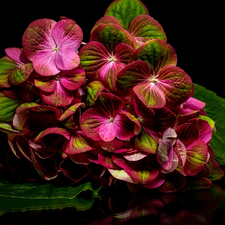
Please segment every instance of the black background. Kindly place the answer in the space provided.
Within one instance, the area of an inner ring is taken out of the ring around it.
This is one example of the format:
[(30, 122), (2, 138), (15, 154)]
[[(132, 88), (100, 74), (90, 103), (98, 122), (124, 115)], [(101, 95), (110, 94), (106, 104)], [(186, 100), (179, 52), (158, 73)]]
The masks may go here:
[[(225, 89), (224, 54), (225, 50), (224, 45), (225, 40), (224, 23), (225, 22), (222, 10), (224, 7), (221, 2), (217, 1), (206, 1), (202, 4), (196, 1), (164, 1), (142, 0), (148, 9), (151, 16), (159, 22), (162, 26), (167, 35), (168, 43), (172, 45), (176, 52), (178, 57), (178, 66), (187, 72), (195, 83), (202, 85), (215, 92), (220, 96), (225, 98)], [(88, 43), (90, 32), (96, 21), (102, 17), (112, 0), (96, 1), (89, 1), (85, 0), (73, 1), (63, 0), (61, 1), (28, 1), (23, 3), (20, 1), (12, 2), (10, 1), (2, 3), (0, 20), (1, 26), (1, 42), (0, 57), (5, 56), (4, 49), (7, 47), (22, 47), (21, 41), (23, 33), (29, 24), (34, 20), (42, 18), (50, 18), (58, 21), (60, 16), (65, 16), (74, 20), (82, 28), (84, 35), (84, 41)]]

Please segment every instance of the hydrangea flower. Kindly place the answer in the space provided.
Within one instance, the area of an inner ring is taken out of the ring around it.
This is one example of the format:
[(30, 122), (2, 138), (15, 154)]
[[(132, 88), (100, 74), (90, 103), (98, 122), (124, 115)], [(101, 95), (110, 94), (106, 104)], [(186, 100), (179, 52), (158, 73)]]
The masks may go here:
[(58, 74), (62, 70), (71, 70), (76, 68), (80, 63), (80, 58), (76, 52), (80, 46), (83, 38), (83, 34), (81, 28), (77, 25), (75, 21), (63, 17), (59, 22), (49, 19), (41, 19), (33, 21), (28, 27), (23, 35), (22, 42), (25, 54), (28, 59), (33, 62), (33, 65), (36, 72), (43, 76), (49, 76)]

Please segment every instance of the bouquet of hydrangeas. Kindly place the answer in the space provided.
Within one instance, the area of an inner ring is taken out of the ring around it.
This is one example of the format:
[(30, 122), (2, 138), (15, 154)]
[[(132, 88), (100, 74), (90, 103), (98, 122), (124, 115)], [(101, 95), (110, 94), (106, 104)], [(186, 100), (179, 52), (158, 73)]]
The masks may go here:
[(104, 184), (111, 185), (113, 180), (121, 180), (127, 182), (129, 189), (133, 191), (144, 188), (151, 189), (156, 188), (164, 192), (170, 192), (178, 190), (190, 184), (200, 188), (210, 187), (212, 180), (221, 179), (223, 172), (215, 160), (214, 153), (210, 145), (211, 138), (215, 131), (214, 123), (206, 114), (204, 110), (205, 103), (192, 97), (193, 93), (193, 85), (190, 76), (183, 70), (177, 66), (177, 56), (172, 46), (168, 44), (166, 35), (161, 25), (149, 15), (147, 8), (138, 0), (114, 0), (107, 9), (104, 16), (98, 20), (91, 31), (89, 43), (84, 43), (82, 29), (72, 20), (62, 16), (58, 22), (51, 19), (39, 19), (30, 23), (23, 35), (22, 40), (23, 49), (19, 48), (5, 48), (6, 56), (0, 59), (0, 141), (1, 145), (0, 166), (3, 174), (7, 167), (23, 176), (35, 179), (37, 172), (45, 181), (56, 180), (63, 176), (68, 177), (74, 184), (88, 179), (97, 180)]

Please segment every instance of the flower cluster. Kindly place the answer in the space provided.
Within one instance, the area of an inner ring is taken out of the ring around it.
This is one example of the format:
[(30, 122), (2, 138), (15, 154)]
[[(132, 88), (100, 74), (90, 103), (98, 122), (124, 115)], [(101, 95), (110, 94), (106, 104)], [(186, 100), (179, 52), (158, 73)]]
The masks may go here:
[[(177, 66), (177, 56), (172, 46), (167, 43), (166, 35), (161, 25), (150, 16), (145, 6), (138, 0), (132, 0), (131, 5), (138, 9), (122, 10), (127, 6), (125, 0), (119, 0), (112, 3), (107, 9), (104, 17), (97, 21), (91, 32), (89, 43), (83, 43), (83, 34), (81, 28), (72, 20), (62, 16), (59, 22), (49, 19), (40, 19), (32, 22), (27, 28), (22, 37), (23, 48), (9, 48), (5, 50), (6, 56), (0, 59), (0, 118), (1, 142), (5, 149), (0, 155), (0, 165), (3, 169), (6, 165), (14, 169), (20, 165), (38, 172), (41, 177), (46, 180), (54, 180), (62, 173), (75, 183), (90, 175), (92, 164), (98, 166), (100, 172), (97, 179), (105, 176), (109, 185), (113, 180), (121, 180), (127, 182), (130, 189), (134, 191), (140, 188), (157, 188), (164, 192), (176, 191), (184, 187), (188, 182), (200, 188), (205, 188), (211, 186), (211, 180), (219, 179), (224, 175), (214, 157), (213, 151), (209, 144), (215, 129), (213, 121), (207, 117), (204, 109), (205, 103), (193, 98), (193, 85), (190, 76), (183, 70)], [(129, 19), (125, 19), (124, 13), (130, 13)]]

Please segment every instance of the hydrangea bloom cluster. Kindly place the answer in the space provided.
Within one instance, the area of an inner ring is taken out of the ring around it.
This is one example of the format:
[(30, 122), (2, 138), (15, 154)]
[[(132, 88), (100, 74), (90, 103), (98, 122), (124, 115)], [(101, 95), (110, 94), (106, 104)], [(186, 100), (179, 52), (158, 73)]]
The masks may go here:
[(205, 103), (193, 98), (193, 85), (190, 76), (183, 70), (177, 66), (177, 56), (172, 46), (168, 44), (166, 35), (161, 25), (149, 15), (147, 8), (138, 0), (131, 0), (129, 8), (126, 0), (115, 0), (107, 9), (104, 17), (98, 20), (92, 29), (89, 43), (83, 43), (83, 34), (81, 28), (72, 20), (62, 16), (58, 22), (51, 19), (39, 19), (31, 23), (23, 34), (22, 41), (23, 48), (9, 48), (5, 50), (6, 56), (0, 59), (0, 141), (3, 147), (0, 156), (0, 167), (4, 171), (5, 166), (16, 172), (21, 171), (27, 176), (36, 171), (45, 180), (54, 180), (63, 175), (76, 183), (88, 178), (95, 173), (93, 168), (97, 166), (98, 172), (92, 179), (100, 180), (104, 178), (104, 183), (110, 185), (113, 180), (121, 180), (127, 183), (130, 190), (135, 191), (142, 188), (157, 189), (164, 192), (173, 192), (185, 187), (190, 184), (199, 188), (208, 188), (211, 184), (211, 180), (221, 179), (223, 172), (214, 158), (213, 151), (210, 146), (210, 141), (215, 130), (213, 121), (207, 117), (204, 109)]

